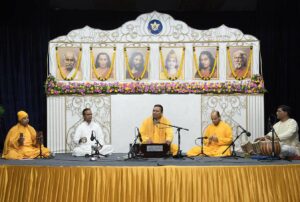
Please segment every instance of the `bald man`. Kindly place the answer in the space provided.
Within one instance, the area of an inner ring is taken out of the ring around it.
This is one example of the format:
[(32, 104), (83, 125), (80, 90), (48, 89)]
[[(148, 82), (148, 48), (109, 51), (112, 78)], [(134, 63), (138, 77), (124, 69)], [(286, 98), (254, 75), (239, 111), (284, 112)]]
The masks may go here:
[[(9, 159), (32, 159), (38, 156), (40, 152), (39, 144), (37, 140), (37, 135), (35, 129), (31, 126), (29, 124), (29, 119), (28, 114), (24, 111), (19, 111), (17, 114), (18, 119), (18, 123), (10, 129), (7, 135), (5, 140), (2, 158)], [(42, 149), (42, 154), (45, 158), (50, 156), (50, 152), (47, 148), (42, 145), (41, 147)]]
[[(230, 126), (226, 123), (221, 120), (221, 117), (219, 112), (214, 110), (211, 114), (212, 125), (211, 123), (206, 129), (204, 135), (205, 140), (204, 141), (204, 146), (203, 150), (205, 155), (212, 156), (231, 156), (231, 152), (229, 148), (223, 155), (223, 153), (230, 144), (231, 144), (232, 140), (232, 130)], [(201, 148), (200, 146), (196, 146), (187, 152), (188, 157), (189, 156), (194, 156), (201, 155)]]

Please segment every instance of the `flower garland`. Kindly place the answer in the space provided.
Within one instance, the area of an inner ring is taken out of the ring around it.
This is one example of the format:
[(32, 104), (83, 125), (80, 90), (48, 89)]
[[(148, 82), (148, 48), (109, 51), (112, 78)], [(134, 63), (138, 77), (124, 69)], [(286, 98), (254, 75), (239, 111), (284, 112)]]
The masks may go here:
[(55, 95), (76, 95), (99, 94), (205, 94), (209, 93), (216, 94), (259, 94), (267, 92), (264, 86), (264, 82), (262, 77), (258, 75), (254, 77), (250, 80), (244, 81), (218, 82), (151, 82), (123, 82), (125, 83), (117, 82), (70, 82), (58, 81), (51, 75), (49, 75), (45, 83), (45, 91), (48, 96)]
[(162, 48), (160, 46), (159, 50), (160, 52), (161, 64), (163, 68), (165, 76), (170, 80), (173, 81), (178, 79), (179, 78), (180, 78), (183, 66), (183, 65), (185, 58), (185, 47), (183, 47), (182, 55), (180, 65), (178, 70), (176, 76), (170, 76), (166, 67), (165, 68), (164, 60), (162, 52)]
[(115, 60), (116, 49), (114, 46), (114, 53), (113, 51), (111, 66), (109, 67), (109, 71), (107, 73), (104, 77), (100, 77), (102, 76), (98, 74), (96, 68), (94, 60), (94, 55), (92, 49), (92, 47), (90, 48), (91, 62), (93, 70), (93, 72), (98, 80), (103, 81), (109, 80), (107, 79), (110, 78), (111, 73), (113, 69)]
[(149, 56), (150, 51), (150, 47), (147, 47), (147, 51), (145, 60), (144, 67), (142, 74), (141, 73), (140, 77), (135, 77), (132, 72), (131, 69), (128, 59), (127, 51), (125, 47), (124, 49), (125, 61), (127, 69), (128, 72), (130, 76), (133, 80), (138, 81), (142, 79), (143, 79), (144, 76), (146, 72), (148, 66)]
[(81, 62), (82, 51), (81, 47), (80, 50), (78, 60), (77, 62), (75, 71), (70, 78), (66, 78), (68, 77), (62, 72), (60, 61), (60, 58), (58, 53), (58, 49), (56, 46), (56, 55), (57, 63), (60, 74), (63, 79), (64, 80), (69, 81), (73, 80), (76, 76), (79, 69), (79, 66)]
[(235, 74), (234, 69), (232, 63), (230, 52), (229, 47), (227, 47), (227, 57), (228, 55), (229, 64), (231, 71), (235, 79), (240, 80), (241, 80), (245, 79), (249, 71), (252, 59), (252, 55), (253, 49), (251, 45), (250, 49), (250, 53), (248, 62), (247, 66), (246, 71), (242, 77), (238, 77), (236, 73)]
[(195, 66), (196, 69), (199, 76), (202, 80), (210, 80), (215, 71), (216, 66), (218, 58), (219, 50), (219, 48), (217, 47), (215, 59), (213, 67), (211, 72), (209, 76), (207, 77), (202, 76), (201, 72), (198, 67), (199, 67), (199, 63), (198, 65), (196, 54), (195, 47), (193, 47), (194, 62)]

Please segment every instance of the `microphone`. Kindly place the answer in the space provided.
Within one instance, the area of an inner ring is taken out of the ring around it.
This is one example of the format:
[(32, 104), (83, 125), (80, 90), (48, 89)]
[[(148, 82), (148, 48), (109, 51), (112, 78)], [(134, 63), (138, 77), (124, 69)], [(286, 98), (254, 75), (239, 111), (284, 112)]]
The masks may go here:
[(92, 129), (90, 140), (93, 141), (95, 140), (94, 131)]
[(20, 133), (18, 141), (19, 145), (22, 146), (24, 145), (24, 134), (22, 133)]
[(40, 130), (40, 132), (38, 132), (37, 143), (39, 144), (43, 144), (43, 134)]
[(140, 131), (138, 127), (136, 127), (137, 129), (139, 140), (142, 144), (142, 137)]
[(271, 130), (272, 129), (271, 116), (271, 114), (268, 118), (268, 130)]
[(208, 137), (204, 136), (206, 137), (199, 137), (195, 139), (208, 139)]
[(251, 135), (251, 133), (246, 130), (240, 125), (237, 126), (243, 130), (242, 134), (243, 133), (245, 133), (249, 138)]
[(269, 131), (273, 130), (273, 125), (276, 121), (277, 120), (277, 116), (273, 114), (270, 114), (268, 118), (268, 129)]

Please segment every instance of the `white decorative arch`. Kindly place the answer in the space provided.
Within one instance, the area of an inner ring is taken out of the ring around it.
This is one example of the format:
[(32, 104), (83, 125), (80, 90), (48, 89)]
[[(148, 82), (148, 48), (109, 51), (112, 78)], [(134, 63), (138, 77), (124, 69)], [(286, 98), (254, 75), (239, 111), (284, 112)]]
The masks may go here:
[[(248, 35), (237, 29), (228, 27), (224, 25), (206, 30), (198, 30), (190, 27), (184, 22), (175, 19), (170, 15), (154, 11), (139, 16), (134, 20), (126, 22), (120, 27), (113, 30), (102, 30), (87, 26), (83, 28), (70, 31), (67, 35), (58, 37), (49, 42), (49, 73), (55, 77), (57, 72), (56, 47), (81, 47), (82, 53), (81, 63), (83, 79), (79, 81), (62, 81), (57, 84), (62, 85), (70, 83), (107, 85), (119, 83), (137, 84), (138, 82), (125, 80), (124, 47), (150, 47), (150, 58), (149, 79), (142, 81), (144, 85), (155, 83), (165, 83), (159, 77), (160, 72), (159, 68), (160, 62), (159, 47), (185, 47), (184, 79), (177, 83), (193, 84), (230, 83), (234, 84), (247, 82), (251, 79), (245, 79), (244, 81), (228, 80), (226, 76), (226, 60), (227, 46), (249, 46), (253, 48), (252, 65), (252, 75), (260, 74), (260, 64), (259, 60), (260, 44), (256, 37)], [(118, 94), (114, 92), (108, 95), (99, 94), (85, 95), (60, 94), (56, 96), (50, 96), (55, 94), (48, 93), (47, 102), (47, 109), (48, 145), (52, 150), (62, 152), (69, 151), (69, 138), (74, 132), (74, 128), (80, 119), (80, 112), (85, 105), (79, 109), (70, 105), (75, 96), (79, 96), (82, 104), (101, 98), (106, 101), (104, 108), (95, 108), (97, 114), (110, 113), (105, 116), (98, 116), (94, 118), (107, 129), (105, 134), (106, 142), (112, 144), (117, 152), (127, 152), (129, 143), (133, 140), (134, 128), (140, 125), (142, 121), (146, 116), (151, 114), (153, 104), (162, 103), (166, 109), (166, 116), (176, 125), (180, 125), (191, 129), (189, 134), (183, 134), (182, 148), (185, 152), (194, 145), (194, 139), (200, 135), (202, 130), (209, 121), (209, 113), (215, 109), (220, 110), (224, 116), (224, 120), (230, 122), (235, 129), (238, 122), (255, 135), (249, 139), (263, 135), (264, 129), (264, 99), (263, 94), (231, 94), (219, 93), (219, 95), (205, 94), (189, 94), (185, 95), (162, 93), (158, 95), (151, 95), (144, 93), (137, 95)], [(193, 47), (201, 46), (218, 47), (219, 51), (218, 64), (218, 79), (209, 81), (199, 80), (193, 80)], [(91, 80), (90, 47), (97, 47), (116, 48), (115, 75), (115, 80), (109, 80), (104, 82)], [(148, 27), (151, 20), (158, 20), (163, 29), (157, 34), (152, 34)], [(228, 111), (222, 106), (233, 106), (229, 103), (233, 96), (237, 98), (239, 106), (229, 111), (234, 120), (228, 119)], [(215, 107), (205, 104), (215, 100)], [(76, 114), (72, 115), (76, 109)]]
[[(86, 26), (84, 28), (70, 31), (67, 35), (58, 37), (50, 41), (50, 43), (117, 43), (134, 42), (138, 43), (147, 42), (152, 42), (156, 43), (163, 42), (177, 43), (182, 42), (188, 43), (209, 42), (221, 42), (225, 41), (236, 42), (243, 42), (258, 41), (254, 36), (248, 35), (244, 35), (239, 29), (230, 28), (225, 25), (221, 25), (220, 27), (207, 30), (198, 30), (190, 27), (185, 23), (175, 19), (169, 15), (154, 11), (154, 12), (143, 14), (137, 17), (135, 20), (126, 22), (119, 28), (107, 31), (105, 30), (96, 29)], [(157, 35), (149, 33), (148, 24), (153, 19), (159, 20), (162, 24), (163, 28), (161, 32)]]

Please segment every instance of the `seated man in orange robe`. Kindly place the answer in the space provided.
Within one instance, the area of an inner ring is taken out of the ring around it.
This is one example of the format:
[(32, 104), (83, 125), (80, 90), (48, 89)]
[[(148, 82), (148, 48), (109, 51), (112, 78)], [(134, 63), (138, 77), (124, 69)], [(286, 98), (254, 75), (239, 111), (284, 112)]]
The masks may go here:
[[(205, 131), (204, 138), (206, 138), (204, 141), (204, 145), (203, 150), (204, 154), (208, 155), (209, 156), (230, 156), (231, 154), (231, 150), (229, 149), (223, 154), (227, 147), (231, 144), (232, 140), (232, 130), (230, 126), (226, 123), (222, 121), (221, 120), (220, 113), (217, 111), (213, 111), (211, 114), (211, 118), (213, 123), (208, 126)], [(187, 152), (187, 156), (194, 156), (201, 155), (201, 148), (200, 146), (196, 146)]]
[(172, 154), (172, 155), (176, 155), (178, 151), (178, 146), (174, 144), (171, 144), (173, 139), (173, 129), (170, 127), (166, 127), (166, 125), (161, 125), (164, 124), (171, 125), (170, 121), (166, 118), (163, 115), (163, 106), (158, 104), (156, 104), (153, 109), (152, 116), (148, 117), (142, 124), (140, 128), (141, 135), (143, 144), (166, 144), (170, 145), (170, 150)]
[[(36, 132), (34, 128), (28, 124), (29, 122), (28, 114), (27, 113), (23, 111), (19, 111), (17, 114), (18, 118), (18, 123), (10, 129), (6, 137), (4, 145), (3, 153), (2, 157), (6, 159), (32, 159), (38, 156), (40, 152), (39, 143), (37, 140), (37, 136)], [(41, 147), (42, 149), (42, 153), (43, 157), (49, 157), (50, 155), (50, 151), (42, 145)]]

